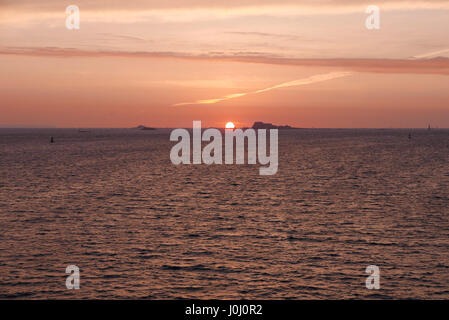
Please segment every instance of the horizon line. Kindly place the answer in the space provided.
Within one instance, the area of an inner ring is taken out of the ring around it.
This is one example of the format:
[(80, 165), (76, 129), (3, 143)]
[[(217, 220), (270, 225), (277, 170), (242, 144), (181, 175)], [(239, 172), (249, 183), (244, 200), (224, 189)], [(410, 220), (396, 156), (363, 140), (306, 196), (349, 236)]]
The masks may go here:
[[(298, 130), (319, 129), (330, 130), (328, 129), (343, 130), (357, 130), (361, 129), (376, 130), (429, 130), (429, 127), (293, 127), (289, 129), (277, 129), (283, 131)], [(69, 127), (43, 126), (4, 126), (0, 125), (0, 130), (3, 129), (68, 129), (79, 130), (88, 129), (92, 130), (97, 129), (126, 129), (140, 131), (153, 131), (151, 130), (142, 130), (135, 127), (75, 127), (67, 126)], [(169, 129), (192, 129), (192, 127), (148, 127), (156, 130)], [(449, 130), (449, 127), (430, 127), (431, 130), (438, 129), (445, 130)], [(220, 129), (226, 129), (223, 127), (210, 126), (206, 127), (202, 127), (202, 129), (207, 129), (211, 128)], [(252, 127), (237, 127), (233, 129), (249, 129)]]

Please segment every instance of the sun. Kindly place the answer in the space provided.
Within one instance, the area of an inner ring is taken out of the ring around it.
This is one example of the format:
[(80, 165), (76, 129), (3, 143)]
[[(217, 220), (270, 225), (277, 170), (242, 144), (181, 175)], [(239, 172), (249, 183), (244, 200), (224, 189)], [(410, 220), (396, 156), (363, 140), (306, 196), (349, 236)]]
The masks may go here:
[(234, 129), (235, 127), (234, 123), (232, 122), (227, 122), (225, 128), (228, 129)]

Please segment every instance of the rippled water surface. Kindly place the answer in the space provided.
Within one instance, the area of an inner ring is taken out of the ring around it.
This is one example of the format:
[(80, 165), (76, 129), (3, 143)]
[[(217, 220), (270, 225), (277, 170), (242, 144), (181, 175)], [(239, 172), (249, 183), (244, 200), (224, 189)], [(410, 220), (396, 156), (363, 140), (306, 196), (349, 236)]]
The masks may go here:
[[(449, 298), (449, 130), (414, 130), (410, 141), (407, 130), (293, 130), (280, 133), (279, 172), (273, 176), (259, 176), (259, 165), (173, 165), (168, 157), (172, 144), (167, 130), (150, 131), (93, 129), (89, 132), (67, 129), (0, 129), (0, 298), (46, 298), (222, 298), (296, 299), (311, 298)], [(365, 267), (373, 264), (379, 266), (381, 274), (381, 290), (373, 291), (365, 289)], [(65, 268), (73, 263), (81, 269), (81, 290), (67, 290)], [(55, 144), (49, 144), (50, 135), (55, 137)]]

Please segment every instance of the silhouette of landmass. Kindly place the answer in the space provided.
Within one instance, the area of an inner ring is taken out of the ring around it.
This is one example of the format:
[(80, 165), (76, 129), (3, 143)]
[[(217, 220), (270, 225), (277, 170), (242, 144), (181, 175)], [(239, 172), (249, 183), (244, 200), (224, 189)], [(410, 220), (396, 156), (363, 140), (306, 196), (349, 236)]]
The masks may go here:
[(143, 130), (157, 130), (154, 128), (148, 127), (141, 125), (140, 125), (136, 127), (136, 129)]
[(274, 125), (271, 123), (266, 123), (259, 121), (254, 123), (252, 127), (254, 129), (281, 129), (279, 130), (288, 129), (298, 129), (288, 125), (284, 125), (278, 126), (279, 125)]

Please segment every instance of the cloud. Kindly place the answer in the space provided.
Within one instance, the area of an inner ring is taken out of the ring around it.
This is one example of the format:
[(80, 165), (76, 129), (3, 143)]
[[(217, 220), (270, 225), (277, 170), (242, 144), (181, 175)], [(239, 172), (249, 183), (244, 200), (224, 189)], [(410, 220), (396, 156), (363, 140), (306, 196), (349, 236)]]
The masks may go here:
[(238, 93), (227, 95), (223, 97), (212, 99), (198, 100), (194, 102), (184, 102), (175, 104), (172, 106), (198, 105), (196, 104), (213, 104), (227, 100), (237, 98), (251, 94), (257, 94), (266, 92), (277, 89), (289, 87), (302, 86), (311, 84), (319, 82), (327, 81), (335, 79), (349, 76), (353, 74), (352, 72), (333, 72), (329, 73), (316, 75), (306, 78), (283, 83), (270, 87), (253, 91), (242, 93)]
[(304, 41), (305, 40), (296, 35), (279, 34), (263, 32), (254, 32), (248, 31), (250, 32), (240, 31), (233, 31), (229, 32), (224, 32), (227, 34), (237, 35), (246, 36), (253, 36), (271, 38), (276, 38), (290, 40), (296, 40), (300, 39)]
[(121, 34), (107, 33), (99, 33), (97, 34), (104, 37), (108, 40), (127, 40), (145, 42), (146, 40), (146, 39), (142, 37), (130, 35)]
[[(241, 0), (191, 0), (187, 1), (183, 0), (161, 1), (151, 0), (113, 1), (99, 0), (78, 0), (77, 4), (80, 8), (84, 22), (96, 22), (135, 23), (139, 21), (161, 21), (178, 22), (226, 19), (237, 17), (260, 16), (279, 16), (277, 17), (312, 15), (333, 15), (357, 13), (364, 13), (366, 7), (373, 3), (363, 0), (330, 0), (326, 1), (304, 0)], [(3, 0), (0, 15), (0, 23), (32, 21), (38, 21), (48, 19), (59, 19), (64, 12), (59, 1), (39, 1), (23, 0), (19, 1)], [(393, 0), (379, 4), (382, 10), (389, 11), (430, 10), (449, 10), (449, 0), (429, 0), (425, 1), (405, 0)]]
[[(153, 58), (176, 59), (208, 61), (223, 61), (247, 63), (256, 63), (272, 65), (292, 66), (321, 67), (358, 72), (392, 74), (397, 73), (449, 75), (449, 58), (440, 57), (431, 59), (360, 59), (355, 58), (347, 59), (340, 58), (324, 59), (303, 59), (274, 56), (260, 52), (256, 54), (252, 52), (224, 53), (195, 54), (182, 52), (163, 52), (141, 51), (93, 51), (70, 48), (46, 47), (0, 47), (0, 55), (17, 55), (51, 57), (121, 57), (149, 59)], [(419, 55), (426, 56), (430, 54)]]
[[(322, 8), (331, 7), (366, 6), (373, 3), (368, 0), (274, 0), (229, 0), (225, 1), (221, 0), (172, 0), (168, 1), (152, 0), (135, 0), (121, 1), (99, 0), (77, 0), (76, 3), (79, 7), (88, 10), (110, 11), (127, 10), (169, 9), (173, 10), (184, 9), (208, 8), (213, 9), (248, 8), (248, 7), (287, 6), (310, 7)], [(42, 0), (38, 3), (34, 0), (2, 0), (2, 6), (6, 8), (11, 8), (28, 11), (32, 9), (41, 8), (46, 11), (61, 11), (61, 1), (55, 0)], [(448, 0), (388, 0), (380, 4), (393, 7), (401, 7), (405, 8), (443, 6), (448, 4)]]
[(437, 56), (441, 54), (444, 54), (449, 53), (449, 49), (442, 49), (444, 50), (440, 50), (427, 53), (414, 56), (409, 59), (422, 59), (429, 58)]

